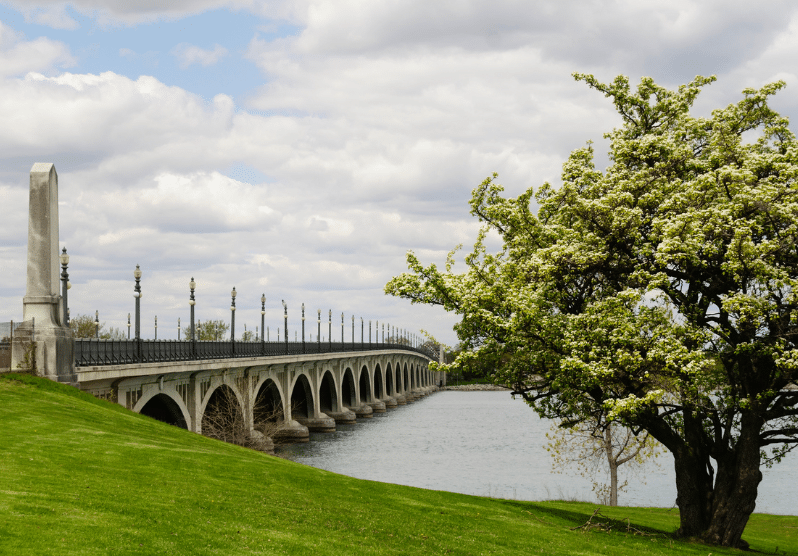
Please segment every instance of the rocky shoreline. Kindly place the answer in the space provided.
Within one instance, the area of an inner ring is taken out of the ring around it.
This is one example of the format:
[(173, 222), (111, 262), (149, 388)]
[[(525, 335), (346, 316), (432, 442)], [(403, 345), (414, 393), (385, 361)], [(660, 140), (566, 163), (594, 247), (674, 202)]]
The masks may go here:
[(490, 384), (471, 384), (467, 385), (454, 386), (448, 385), (443, 387), (442, 390), (465, 391), (510, 391), (510, 389), (506, 387)]

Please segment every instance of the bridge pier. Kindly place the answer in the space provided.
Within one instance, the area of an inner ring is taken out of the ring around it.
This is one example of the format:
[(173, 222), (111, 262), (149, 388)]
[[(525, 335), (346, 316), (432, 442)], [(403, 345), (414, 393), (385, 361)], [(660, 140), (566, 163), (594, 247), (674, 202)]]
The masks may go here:
[(334, 419), (336, 424), (352, 424), (356, 423), (357, 416), (354, 412), (346, 408), (341, 411), (337, 412), (326, 411), (326, 414), (330, 417)]
[(372, 409), (373, 413), (385, 413), (386, 411), (386, 404), (382, 401), (374, 401), (372, 402), (368, 402), (368, 407), (369, 405)]
[(301, 424), (295, 420), (292, 420), (288, 422), (275, 434), (273, 439), (278, 443), (292, 443), (309, 442), (309, 431), (308, 427)]
[(372, 418), (374, 412), (371, 406), (367, 404), (362, 404), (362, 405), (352, 408), (358, 418)]
[(296, 421), (305, 426), (311, 432), (335, 432), (336, 421), (334, 419), (323, 413), (319, 413), (317, 417), (311, 418), (296, 418)]

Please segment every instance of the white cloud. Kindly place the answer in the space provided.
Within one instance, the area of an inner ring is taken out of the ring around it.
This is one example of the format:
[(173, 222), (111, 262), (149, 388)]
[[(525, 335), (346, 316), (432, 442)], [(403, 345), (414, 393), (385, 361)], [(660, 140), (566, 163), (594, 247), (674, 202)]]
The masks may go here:
[(171, 53), (177, 58), (180, 66), (184, 69), (194, 64), (198, 64), (206, 67), (215, 64), (228, 53), (227, 49), (216, 43), (212, 50), (203, 49), (197, 46), (186, 43), (180, 43), (172, 49)]
[[(268, 76), (240, 107), (224, 94), (208, 102), (188, 91), (145, 75), (133, 80), (114, 71), (93, 75), (52, 72), (69, 60), (67, 46), (48, 39), (51, 55), (25, 57), (13, 50), (35, 43), (0, 25), (0, 55), (19, 67), (0, 81), (0, 194), (10, 202), (0, 207), (0, 245), (5, 283), (17, 282), (16, 290), (0, 289), (0, 301), (13, 300), (20, 307), (25, 236), (18, 232), (28, 171), (33, 161), (53, 161), (60, 173), (62, 239), (72, 254), (70, 299), (75, 313), (101, 309), (101, 318), (118, 327), (131, 306), (132, 270), (138, 262), (145, 273), (145, 324), (156, 310), (162, 323), (185, 317), (188, 279), (198, 280), (198, 318), (229, 318), (229, 290), (236, 285), (241, 322), (260, 323), (259, 295), (267, 294), (267, 325), (282, 323), (281, 298), (287, 299), (293, 324), (299, 304), (356, 314), (428, 329), (453, 344), (452, 317), (381, 295), (384, 282), (405, 269), (404, 252), (413, 248), (425, 262), (441, 262), (452, 246), (473, 241), (477, 224), (468, 214), (469, 191), (495, 169), (510, 195), (556, 177), (568, 152), (592, 139), (601, 153), (603, 133), (619, 122), (608, 99), (570, 78), (573, 71), (592, 72), (605, 81), (623, 72), (635, 79), (644, 72), (669, 85), (679, 84), (689, 72), (720, 73), (720, 79), (698, 101), (714, 107), (738, 99), (741, 86), (759, 85), (777, 76), (795, 83), (796, 19), (783, 2), (765, 6), (733, 2), (631, 2), (582, 3), (499, 1), (437, 2), (281, 2), (186, 0), (165, 4), (153, 1), (77, 0), (69, 6), (102, 22), (133, 23), (227, 6), (303, 23), (300, 34), (276, 40), (254, 37), (247, 54)], [(222, 55), (222, 46), (203, 50), (184, 43), (174, 54), (198, 72)], [(118, 55), (129, 58), (145, 47), (133, 41)]]
[(80, 27), (79, 23), (66, 13), (66, 4), (60, 3), (58, 4), (39, 7), (29, 7), (23, 10), (26, 21), (35, 23), (57, 29), (74, 30)]
[(270, 18), (288, 20), (299, 20), (306, 9), (304, 1), (276, 0), (170, 0), (166, 2), (160, 0), (6, 0), (5, 3), (24, 13), (29, 20), (56, 28), (66, 28), (71, 29), (77, 26), (65, 11), (68, 7), (83, 15), (93, 18), (101, 26), (134, 25), (162, 20), (174, 20), (211, 10), (222, 9), (247, 10)]
[(23, 35), (0, 22), (0, 76), (7, 76), (20, 75), (32, 71), (44, 71), (49, 72), (59, 68), (71, 67), (75, 62), (66, 44), (59, 41), (55, 41), (42, 37), (27, 42)]

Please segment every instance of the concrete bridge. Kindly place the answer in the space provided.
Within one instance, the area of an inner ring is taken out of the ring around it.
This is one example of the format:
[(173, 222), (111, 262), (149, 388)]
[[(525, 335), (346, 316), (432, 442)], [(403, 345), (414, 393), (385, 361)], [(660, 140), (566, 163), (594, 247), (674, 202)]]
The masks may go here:
[(443, 373), (429, 371), (429, 363), (438, 355), (427, 348), (392, 342), (347, 343), (263, 342), (200, 342), (193, 338), (184, 342), (140, 340), (75, 340), (68, 325), (66, 264), (59, 280), (58, 178), (53, 164), (36, 163), (30, 172), (30, 190), (27, 285), (23, 305), (23, 325), (16, 331), (11, 348), (12, 369), (26, 368), (50, 379), (70, 383), (98, 397), (111, 400), (135, 411), (201, 434), (208, 416), (223, 404), (235, 399), (234, 410), (243, 421), (245, 430), (255, 434), (266, 421), (280, 420), (279, 435), (288, 441), (307, 441), (310, 431), (333, 432), (337, 423), (351, 423), (427, 395), (446, 381)]
[(285, 440), (306, 441), (310, 432), (333, 432), (337, 423), (352, 423), (417, 399), (435, 390), (442, 379), (439, 373), (427, 369), (431, 358), (418, 352), (385, 347), (368, 351), (258, 357), (175, 362), (163, 362), (79, 367), (75, 370), (79, 387), (101, 398), (112, 400), (132, 410), (198, 433), (203, 432), (203, 417), (222, 403), (225, 395), (235, 398), (249, 430), (259, 430), (266, 420), (279, 416), (284, 422), (279, 434)]

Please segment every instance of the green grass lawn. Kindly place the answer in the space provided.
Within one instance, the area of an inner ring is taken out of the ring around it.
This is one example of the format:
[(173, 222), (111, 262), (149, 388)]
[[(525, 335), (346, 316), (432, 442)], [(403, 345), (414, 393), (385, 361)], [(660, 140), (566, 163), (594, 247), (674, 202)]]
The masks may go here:
[[(602, 514), (613, 520), (610, 531), (581, 532), (570, 529), (586, 522), (596, 505), (570, 502), (523, 502), (491, 499), (353, 479), (218, 442), (155, 421), (65, 386), (29, 376), (0, 376), (0, 554), (330, 554), (630, 554), (737, 554), (741, 553), (671, 538), (679, 523), (676, 510), (649, 508), (601, 508)], [(798, 554), (798, 517), (754, 515), (744, 535), (755, 551)], [(646, 534), (627, 533), (627, 519), (631, 527)]]

